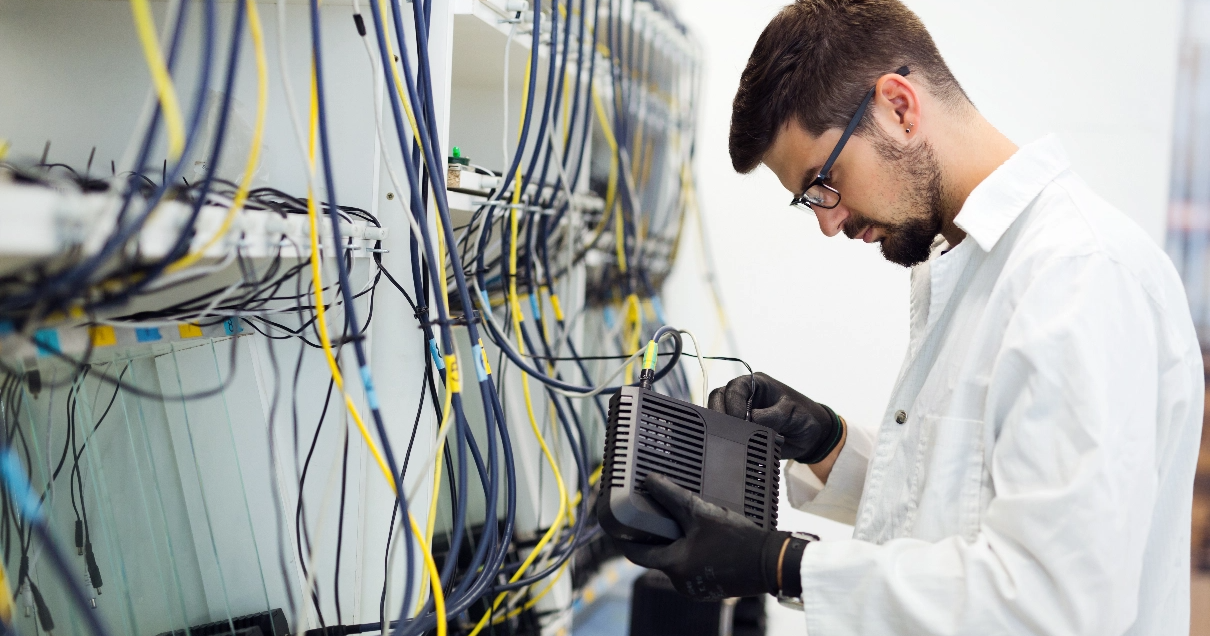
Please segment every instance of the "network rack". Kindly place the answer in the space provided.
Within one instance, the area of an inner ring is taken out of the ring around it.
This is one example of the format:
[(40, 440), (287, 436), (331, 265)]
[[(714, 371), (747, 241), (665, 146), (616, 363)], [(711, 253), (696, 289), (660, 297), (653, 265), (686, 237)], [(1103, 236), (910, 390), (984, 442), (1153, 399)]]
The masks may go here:
[[(592, 515), (604, 445), (605, 401), (616, 388), (636, 381), (642, 346), (665, 323), (658, 297), (693, 205), (693, 153), (700, 65), (699, 48), (669, 3), (626, 0), (357, 0), (336, 3), (313, 0), (10, 0), (0, 11), (0, 48), (6, 83), (21, 89), (0, 104), (0, 546), (0, 623), (22, 633), (245, 633), (244, 617), (281, 617), (292, 633), (567, 633), (575, 609), (591, 601), (616, 555)], [(690, 379), (678, 338), (660, 359), (657, 389), (688, 400)]]

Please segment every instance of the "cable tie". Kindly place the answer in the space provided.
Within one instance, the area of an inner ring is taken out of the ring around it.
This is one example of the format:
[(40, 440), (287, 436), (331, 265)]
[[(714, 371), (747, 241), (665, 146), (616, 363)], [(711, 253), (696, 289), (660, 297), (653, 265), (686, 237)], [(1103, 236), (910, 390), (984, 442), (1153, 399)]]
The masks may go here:
[(359, 35), (364, 38), (367, 34), (366, 28), (362, 17), (360, 13), (355, 13), (353, 17), (356, 28)]

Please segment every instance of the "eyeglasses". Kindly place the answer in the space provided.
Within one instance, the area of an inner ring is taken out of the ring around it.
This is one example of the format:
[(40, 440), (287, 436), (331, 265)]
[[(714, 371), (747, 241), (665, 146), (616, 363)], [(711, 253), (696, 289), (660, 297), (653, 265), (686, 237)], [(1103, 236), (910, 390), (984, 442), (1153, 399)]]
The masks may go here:
[[(872, 87), (866, 95), (848, 124), (832, 152), (818, 173), (801, 195), (794, 197), (790, 203), (792, 207), (804, 211), (814, 211), (814, 208), (833, 209), (840, 203), (841, 197), (839, 192), (827, 183), (830, 179), (830, 172), (839, 155), (861, 121), (875, 94), (876, 87)], [(908, 67), (904, 66), (894, 72), (905, 77), (910, 73)]]

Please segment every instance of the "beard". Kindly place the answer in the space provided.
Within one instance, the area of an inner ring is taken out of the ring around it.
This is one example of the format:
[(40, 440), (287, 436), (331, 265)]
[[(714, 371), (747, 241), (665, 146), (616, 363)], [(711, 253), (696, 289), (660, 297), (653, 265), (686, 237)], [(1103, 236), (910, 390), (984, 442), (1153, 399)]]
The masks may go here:
[(930, 144), (926, 140), (909, 147), (901, 147), (878, 131), (871, 140), (878, 153), (893, 173), (899, 174), (905, 185), (901, 209), (906, 220), (895, 224), (873, 224), (855, 213), (855, 222), (845, 224), (856, 229), (872, 224), (883, 229), (886, 235), (879, 241), (882, 254), (888, 261), (908, 268), (928, 260), (933, 242), (941, 230), (944, 221), (942, 175), (940, 166)]

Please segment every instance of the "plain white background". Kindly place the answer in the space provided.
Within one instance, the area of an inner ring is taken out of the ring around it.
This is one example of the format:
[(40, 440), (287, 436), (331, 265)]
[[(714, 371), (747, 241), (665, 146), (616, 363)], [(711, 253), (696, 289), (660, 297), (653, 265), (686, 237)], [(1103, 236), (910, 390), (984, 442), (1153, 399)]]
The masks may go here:
[[(751, 49), (766, 24), (786, 2), (779, 0), (751, 0), (741, 3), (712, 0), (681, 1), (680, 14), (702, 43), (706, 63), (697, 149), (698, 192), (720, 288), (740, 354), (753, 365), (836, 409), (853, 424), (873, 427), (879, 424), (907, 344), (908, 271), (885, 262), (875, 246), (822, 235), (814, 218), (787, 208), (790, 195), (764, 167), (749, 175), (735, 175), (726, 150), (731, 101)], [(1120, 0), (984, 0), (976, 1), (908, 0), (907, 4), (920, 15), (955, 74), (984, 116), (1020, 145), (1052, 132), (1059, 134), (1078, 173), (1162, 242), (1167, 205), (1174, 88), (1181, 7), (1179, 0), (1159, 0), (1141, 5)], [(726, 349), (711, 303), (695, 227), (690, 227), (679, 263), (663, 292), (671, 321), (695, 329), (704, 348), (719, 353)], [(780, 525), (833, 537), (848, 537), (850, 528), (790, 510), (783, 500)], [(803, 634), (801, 616), (771, 603), (770, 634)], [(720, 362), (711, 368), (711, 385), (719, 386), (740, 370)]]

